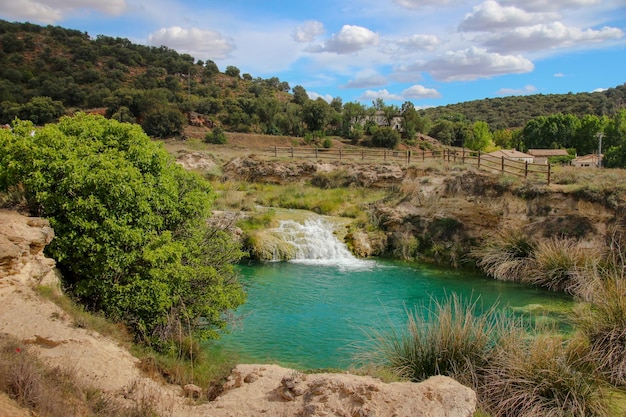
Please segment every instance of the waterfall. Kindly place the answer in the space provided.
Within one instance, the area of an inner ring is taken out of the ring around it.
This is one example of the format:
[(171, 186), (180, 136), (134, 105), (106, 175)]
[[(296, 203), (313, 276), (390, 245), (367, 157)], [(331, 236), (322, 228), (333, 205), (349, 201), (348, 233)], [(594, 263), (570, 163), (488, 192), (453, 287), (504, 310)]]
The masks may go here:
[(344, 243), (340, 242), (334, 234), (334, 225), (320, 216), (307, 219), (302, 224), (292, 220), (282, 220), (276, 232), (284, 242), (293, 247), (293, 256), (290, 262), (294, 262), (318, 265), (334, 265), (350, 267), (358, 267), (362, 268), (371, 264), (372, 262), (358, 259), (349, 251)]

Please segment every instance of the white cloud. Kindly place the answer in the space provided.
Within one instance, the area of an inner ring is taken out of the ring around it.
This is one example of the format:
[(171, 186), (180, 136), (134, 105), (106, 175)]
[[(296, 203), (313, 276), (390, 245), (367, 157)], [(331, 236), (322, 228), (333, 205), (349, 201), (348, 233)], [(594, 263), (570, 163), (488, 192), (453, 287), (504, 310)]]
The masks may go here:
[(566, 75), (562, 73), (556, 73), (552, 76), (559, 78), (563, 77)]
[(532, 94), (536, 92), (536, 87), (532, 85), (527, 85), (522, 88), (518, 89), (508, 88), (502, 88), (495, 93), (498, 95), (504, 96), (508, 96), (523, 95)]
[(214, 31), (198, 29), (198, 28), (185, 29), (177, 26), (166, 28), (162, 28), (149, 35), (148, 40), (149, 44), (154, 45), (164, 45), (181, 52), (187, 52), (198, 57), (213, 59), (222, 59), (227, 57), (235, 48), (234, 44), (219, 33)]
[(417, 63), (407, 68), (407, 70), (420, 71), (428, 71), (436, 80), (447, 81), (472, 80), (482, 78), (486, 78), (499, 75), (531, 72), (534, 68), (533, 63), (522, 56), (504, 55), (488, 52), (482, 48), (472, 47), (467, 49), (458, 51), (449, 51), (444, 55), (427, 62)]
[(338, 34), (333, 34), (331, 38), (321, 45), (317, 45), (307, 48), (307, 52), (332, 52), (338, 54), (348, 54), (356, 52), (378, 44), (379, 38), (378, 34), (364, 27), (349, 25), (344, 25)]
[(618, 28), (605, 27), (600, 30), (596, 30), (590, 29), (582, 30), (576, 27), (569, 27), (559, 22), (555, 22), (550, 24), (542, 24), (526, 27), (522, 27), (509, 31), (490, 36), (484, 43), (495, 51), (505, 51), (509, 52), (530, 51), (578, 46), (582, 44), (622, 38), (625, 34)]
[(514, 6), (510, 6), (504, 7), (494, 0), (488, 0), (474, 7), (472, 12), (465, 15), (464, 19), (459, 26), (459, 30), (464, 31), (492, 31), (504, 28), (509, 28), (521, 26), (525, 26), (550, 19), (555, 19), (559, 15), (552, 13), (530, 13)]
[(402, 91), (402, 96), (413, 99), (432, 98), (440, 98), (441, 94), (437, 90), (425, 87), (421, 85), (414, 85)]
[(435, 35), (417, 34), (401, 39), (397, 42), (399, 46), (406, 50), (410, 52), (415, 51), (420, 51), (424, 50), (431, 51), (435, 49), (442, 41)]
[(305, 22), (301, 25), (295, 28), (292, 35), (294, 40), (298, 42), (309, 42), (313, 41), (316, 37), (324, 33), (325, 30), (322, 22), (312, 20)]
[(370, 100), (373, 101), (379, 98), (384, 100), (393, 101), (402, 101), (404, 97), (394, 94), (390, 93), (387, 89), (381, 89), (383, 90), (376, 91), (368, 90), (363, 93), (358, 99), (360, 101), (366, 101)]
[(373, 87), (380, 86), (387, 84), (387, 79), (382, 75), (376, 71), (370, 70), (365, 70), (356, 74), (356, 77), (353, 79), (348, 81), (343, 87), (348, 88), (369, 88)]
[(0, 5), (0, 15), (11, 20), (25, 20), (47, 24), (52, 24), (61, 20), (71, 14), (79, 10), (91, 10), (111, 15), (119, 15), (127, 10), (127, 5), (125, 0), (112, 0), (108, 1), (94, 0), (13, 0), (9, 1), (3, 1)]
[(608, 88), (597, 88), (593, 90), (591, 91), (593, 92), (603, 92), (608, 90)]
[(503, 4), (508, 4), (530, 11), (558, 11), (566, 9), (576, 9), (585, 7), (600, 3), (601, 0), (552, 0), (548, 1), (544, 0), (499, 0)]
[(409, 9), (417, 9), (422, 8), (428, 6), (442, 6), (457, 2), (460, 3), (460, 1), (452, 0), (394, 0), (394, 3), (401, 7)]
[(324, 100), (329, 103), (333, 100), (333, 97), (332, 96), (328, 94), (324, 95), (321, 95), (315, 92), (309, 91), (307, 91), (307, 93), (308, 97), (312, 100), (318, 100), (316, 99), (321, 98)]

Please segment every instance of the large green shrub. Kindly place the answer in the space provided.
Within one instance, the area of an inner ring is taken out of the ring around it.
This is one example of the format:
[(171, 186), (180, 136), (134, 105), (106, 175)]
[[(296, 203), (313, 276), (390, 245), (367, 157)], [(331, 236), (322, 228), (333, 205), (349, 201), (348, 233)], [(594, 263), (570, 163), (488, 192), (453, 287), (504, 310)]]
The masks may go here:
[(180, 335), (191, 332), (201, 338), (216, 336), (216, 330), (226, 326), (221, 313), (242, 304), (244, 296), (231, 264), (241, 257), (240, 250), (225, 233), (207, 227), (213, 193), (209, 183), (179, 167), (159, 145), (150, 141), (140, 127), (95, 116), (80, 115), (62, 118), (59, 123), (35, 130), (30, 122), (16, 122), (13, 131), (0, 130), (0, 191), (22, 183), (32, 213), (47, 217), (55, 231), (56, 237), (46, 249), (58, 263), (68, 289), (92, 310), (104, 312), (107, 316), (126, 321), (141, 339), (159, 344), (179, 341)]

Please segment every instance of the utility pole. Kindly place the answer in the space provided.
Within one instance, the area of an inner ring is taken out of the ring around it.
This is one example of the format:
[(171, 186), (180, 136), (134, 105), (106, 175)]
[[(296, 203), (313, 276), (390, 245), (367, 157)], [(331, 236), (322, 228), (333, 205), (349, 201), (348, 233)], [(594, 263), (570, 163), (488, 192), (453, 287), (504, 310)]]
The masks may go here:
[(598, 168), (601, 168), (602, 166), (602, 144), (603, 134), (604, 133), (600, 132), (597, 134), (598, 140), (598, 160), (597, 164)]

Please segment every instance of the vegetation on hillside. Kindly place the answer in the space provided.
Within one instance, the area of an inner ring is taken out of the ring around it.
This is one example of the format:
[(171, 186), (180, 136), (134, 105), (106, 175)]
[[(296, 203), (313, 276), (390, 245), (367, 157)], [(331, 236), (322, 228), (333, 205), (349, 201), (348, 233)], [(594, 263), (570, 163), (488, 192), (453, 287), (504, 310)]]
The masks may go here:
[(191, 113), (199, 114), (206, 129), (218, 126), (225, 131), (259, 133), (301, 137), (318, 146), (328, 145), (325, 136), (339, 136), (358, 144), (395, 148), (401, 142), (410, 146), (419, 144), (417, 134), (429, 134), (444, 145), (461, 146), (476, 150), (489, 150), (498, 147), (525, 150), (531, 148), (568, 148), (580, 155), (599, 150), (599, 135), (604, 134), (607, 166), (625, 166), (624, 103), (626, 84), (601, 92), (560, 95), (538, 95), (480, 100), (418, 111), (409, 100), (400, 106), (388, 105), (378, 98), (369, 107), (357, 102), (343, 103), (339, 96), (329, 103), (320, 98), (312, 101), (302, 86), (292, 86), (276, 77), (267, 79), (255, 78), (230, 65), (222, 73), (213, 61), (201, 61), (163, 46), (158, 47), (133, 44), (127, 39), (98, 35), (95, 39), (80, 31), (58, 27), (0, 21), (0, 123), (9, 123), (16, 117), (39, 125), (54, 121), (64, 114), (80, 109), (103, 109), (107, 117), (124, 122), (139, 123), (147, 134), (154, 137), (181, 136)]
[(244, 300), (244, 293), (237, 281), (233, 265), (243, 254), (229, 235), (206, 225), (214, 195), (210, 185), (198, 176), (185, 171), (173, 161), (157, 142), (152, 142), (139, 126), (78, 113), (75, 117), (64, 117), (58, 123), (36, 128), (29, 122), (16, 121), (12, 130), (0, 130), (0, 190), (22, 189), (30, 212), (48, 218), (57, 235), (45, 251), (58, 262), (67, 289), (91, 310), (128, 324), (138, 339), (160, 349), (177, 348), (190, 334), (199, 339), (216, 337), (219, 330), (225, 327), (224, 311), (238, 307)]

